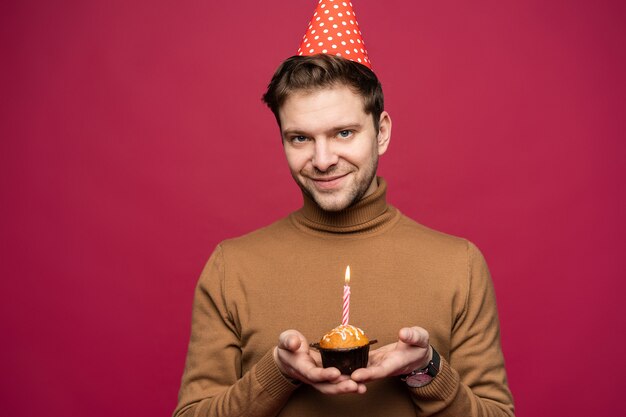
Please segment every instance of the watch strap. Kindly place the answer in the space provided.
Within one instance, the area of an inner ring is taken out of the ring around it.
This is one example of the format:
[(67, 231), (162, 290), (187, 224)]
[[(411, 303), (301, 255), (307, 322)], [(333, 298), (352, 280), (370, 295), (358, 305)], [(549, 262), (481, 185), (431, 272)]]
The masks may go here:
[(440, 356), (436, 350), (431, 346), (433, 354), (431, 360), (423, 370), (426, 373), (430, 375), (434, 378), (439, 372), (440, 368), (440, 363), (441, 361)]

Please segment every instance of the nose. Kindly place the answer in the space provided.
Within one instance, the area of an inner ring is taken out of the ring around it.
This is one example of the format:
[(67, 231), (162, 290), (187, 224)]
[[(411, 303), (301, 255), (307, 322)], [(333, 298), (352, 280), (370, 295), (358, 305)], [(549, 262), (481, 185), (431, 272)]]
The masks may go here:
[(333, 166), (338, 163), (338, 158), (337, 154), (333, 152), (332, 145), (329, 141), (323, 139), (321, 140), (315, 140), (315, 146), (314, 153), (312, 159), (312, 165), (320, 171), (326, 171)]

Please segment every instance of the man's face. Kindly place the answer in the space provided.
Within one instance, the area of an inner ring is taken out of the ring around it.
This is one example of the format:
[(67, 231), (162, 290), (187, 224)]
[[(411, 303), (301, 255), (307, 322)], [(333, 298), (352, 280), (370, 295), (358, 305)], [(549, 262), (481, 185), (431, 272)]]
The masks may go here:
[(284, 148), (291, 174), (300, 188), (316, 202), (324, 211), (337, 211), (349, 207), (364, 197), (374, 192), (377, 187), (376, 176), (378, 157), (386, 151), (389, 141), (391, 129), (391, 121), (386, 111), (381, 114), (379, 122), (379, 131), (375, 130), (372, 115), (365, 113), (362, 98), (345, 86), (340, 85), (311, 91), (297, 91), (289, 96), (279, 111)]

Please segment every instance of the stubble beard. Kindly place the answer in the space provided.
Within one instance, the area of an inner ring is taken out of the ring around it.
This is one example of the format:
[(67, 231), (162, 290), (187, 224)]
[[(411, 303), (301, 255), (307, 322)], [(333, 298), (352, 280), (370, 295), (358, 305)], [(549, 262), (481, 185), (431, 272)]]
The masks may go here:
[[(326, 192), (321, 192), (315, 189), (313, 185), (309, 186), (300, 181), (296, 175), (292, 175), (294, 179), (304, 194), (314, 201), (322, 210), (332, 212), (340, 211), (355, 205), (364, 197), (376, 175), (378, 162), (378, 158), (376, 155), (372, 160), (368, 166), (364, 167), (363, 176), (361, 179), (355, 177), (355, 182), (349, 185), (350, 188)], [(338, 168), (333, 166), (333, 169), (322, 172), (316, 170), (314, 176), (320, 177), (333, 175)], [(355, 171), (349, 171), (348, 175), (358, 175), (359, 170)]]

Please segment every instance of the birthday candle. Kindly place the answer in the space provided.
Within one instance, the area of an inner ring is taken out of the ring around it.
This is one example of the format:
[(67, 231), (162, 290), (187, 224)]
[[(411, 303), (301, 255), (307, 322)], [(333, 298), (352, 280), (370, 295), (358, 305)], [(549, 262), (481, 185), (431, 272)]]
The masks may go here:
[(342, 325), (349, 325), (350, 298), (350, 285), (349, 287), (350, 279), (350, 268), (351, 267), (347, 266), (345, 276), (345, 282), (343, 294), (343, 300), (342, 321)]

